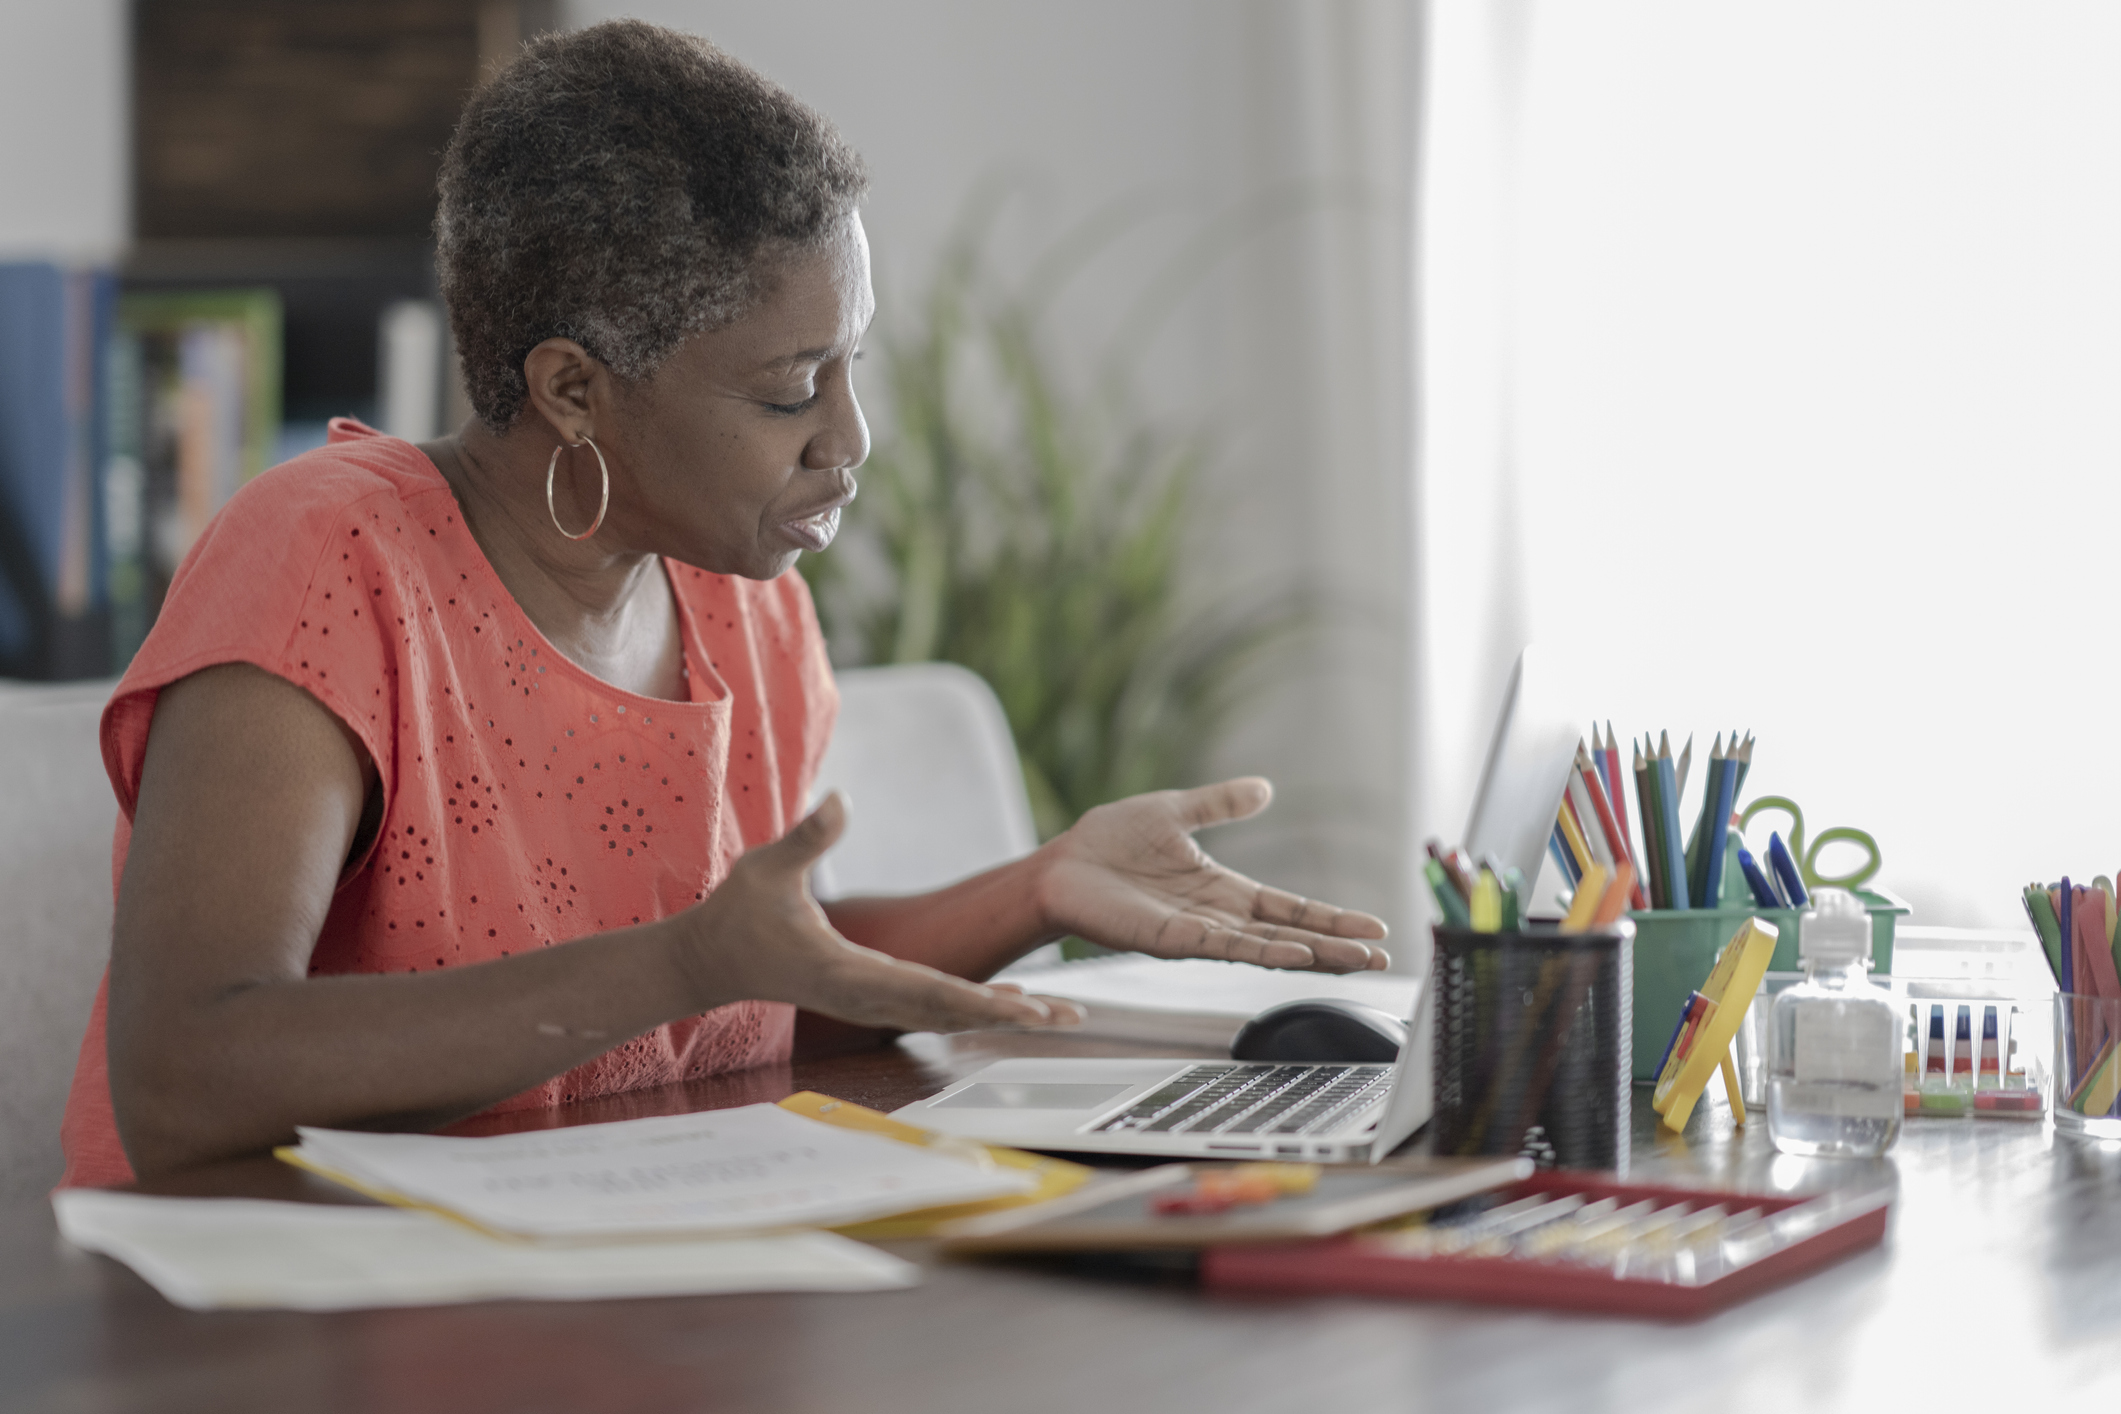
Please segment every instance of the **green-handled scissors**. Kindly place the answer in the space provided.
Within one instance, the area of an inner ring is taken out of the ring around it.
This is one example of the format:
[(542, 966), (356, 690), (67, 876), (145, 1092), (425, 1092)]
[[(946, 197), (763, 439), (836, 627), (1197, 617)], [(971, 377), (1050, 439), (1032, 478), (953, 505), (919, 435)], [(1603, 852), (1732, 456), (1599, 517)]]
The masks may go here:
[[(1855, 890), (1873, 878), (1881, 868), (1882, 856), (1874, 837), (1867, 832), (1853, 827), (1837, 826), (1824, 830), (1806, 847), (1804, 818), (1800, 807), (1790, 798), (1778, 796), (1763, 796), (1750, 803), (1739, 816), (1739, 828), (1744, 829), (1756, 815), (1764, 811), (1779, 810), (1791, 817), (1791, 828), (1788, 840), (1791, 857), (1798, 863), (1800, 875), (1807, 888), (1830, 887)], [(1868, 859), (1861, 866), (1843, 875), (1830, 876), (1820, 873), (1816, 867), (1817, 858), (1824, 847), (1835, 842), (1849, 843), (1863, 850)]]

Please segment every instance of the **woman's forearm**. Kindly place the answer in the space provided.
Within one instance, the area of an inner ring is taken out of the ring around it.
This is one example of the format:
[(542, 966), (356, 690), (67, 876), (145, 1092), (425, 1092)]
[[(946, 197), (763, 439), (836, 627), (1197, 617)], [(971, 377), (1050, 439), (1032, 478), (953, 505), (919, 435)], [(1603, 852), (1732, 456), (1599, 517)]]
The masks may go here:
[(424, 1129), (467, 1115), (579, 1065), (633, 1036), (727, 998), (698, 998), (675, 956), (674, 919), (610, 933), (492, 963), (418, 974), (333, 976), (259, 982), (187, 1003), (168, 997), (111, 1031), (112, 1102), (128, 1154), (137, 1172), (148, 1173), (258, 1149), (291, 1139), (295, 1125)]
[(823, 906), (834, 927), (851, 941), (907, 961), (917, 962), (960, 977), (981, 981), (1060, 934), (1047, 923), (1041, 903), (1048, 854), (1044, 849), (939, 890), (904, 897), (863, 897), (838, 900)]

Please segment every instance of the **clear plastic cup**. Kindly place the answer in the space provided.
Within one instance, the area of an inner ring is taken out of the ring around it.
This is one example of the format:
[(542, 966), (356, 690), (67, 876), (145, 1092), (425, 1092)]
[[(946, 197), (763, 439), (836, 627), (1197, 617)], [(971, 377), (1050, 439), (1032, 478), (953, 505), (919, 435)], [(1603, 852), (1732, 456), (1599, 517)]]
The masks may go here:
[(2121, 1000), (2058, 992), (2055, 1000), (2054, 1067), (2050, 1108), (2057, 1132), (2090, 1140), (2121, 1141)]

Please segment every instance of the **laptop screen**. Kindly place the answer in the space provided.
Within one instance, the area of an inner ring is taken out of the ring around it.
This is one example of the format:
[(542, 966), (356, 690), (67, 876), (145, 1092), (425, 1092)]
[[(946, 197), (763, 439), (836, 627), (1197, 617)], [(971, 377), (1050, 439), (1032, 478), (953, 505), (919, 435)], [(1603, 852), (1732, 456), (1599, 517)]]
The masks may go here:
[(1465, 836), (1466, 848), (1476, 861), (1491, 854), (1521, 871), (1528, 885), (1536, 879), (1583, 730), (1580, 706), (1557, 682), (1549, 652), (1534, 643), (1521, 651), (1506, 689)]

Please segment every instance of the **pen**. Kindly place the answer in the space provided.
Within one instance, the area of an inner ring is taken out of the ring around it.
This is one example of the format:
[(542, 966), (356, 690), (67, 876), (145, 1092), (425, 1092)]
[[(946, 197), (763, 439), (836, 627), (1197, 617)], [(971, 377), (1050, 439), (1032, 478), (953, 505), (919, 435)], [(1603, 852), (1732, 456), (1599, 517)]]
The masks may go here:
[(1786, 899), (1786, 906), (1794, 908), (1806, 908), (1809, 901), (1799, 870), (1778, 832), (1771, 832), (1768, 849), (1769, 866)]
[(1769, 881), (1750, 852), (1742, 847), (1737, 851), (1740, 867), (1757, 905), (1768, 908), (1778, 908), (1782, 905)]

